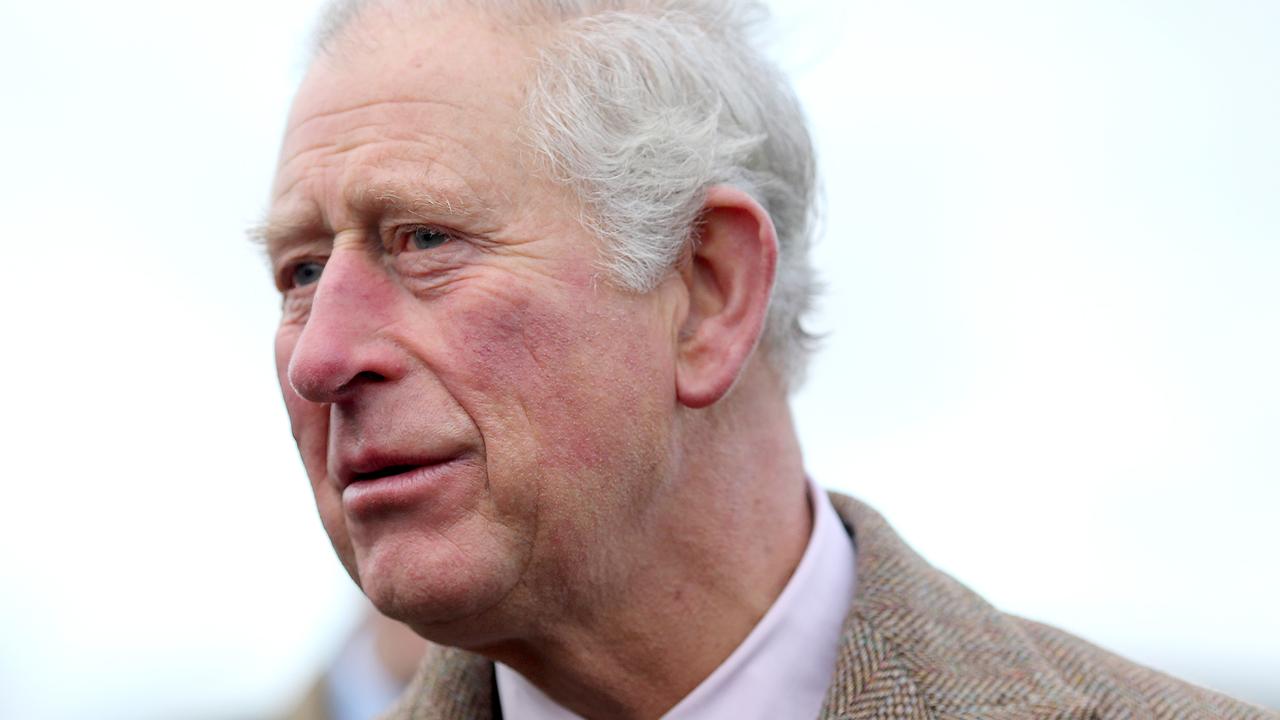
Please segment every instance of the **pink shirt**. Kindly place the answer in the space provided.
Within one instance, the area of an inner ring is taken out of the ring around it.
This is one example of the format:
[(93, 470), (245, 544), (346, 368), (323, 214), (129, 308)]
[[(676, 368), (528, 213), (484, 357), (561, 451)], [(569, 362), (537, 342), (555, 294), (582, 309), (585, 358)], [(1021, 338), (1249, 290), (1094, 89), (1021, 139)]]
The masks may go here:
[[(852, 602), (856, 580), (854, 546), (825, 492), (809, 479), (809, 494), (814, 516), (813, 529), (803, 557), (780, 595), (749, 635), (719, 667), (663, 717), (667, 720), (733, 719), (810, 720), (818, 716), (833, 675), (845, 615)], [(579, 716), (560, 706), (512, 669), (499, 663), (495, 670), (502, 713), (506, 720), (581, 720)]]

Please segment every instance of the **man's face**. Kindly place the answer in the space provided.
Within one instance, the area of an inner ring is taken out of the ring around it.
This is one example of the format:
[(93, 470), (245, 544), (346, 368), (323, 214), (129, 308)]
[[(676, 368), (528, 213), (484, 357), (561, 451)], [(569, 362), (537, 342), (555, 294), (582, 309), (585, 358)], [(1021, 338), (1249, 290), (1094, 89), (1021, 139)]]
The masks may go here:
[(527, 172), (516, 132), (523, 85), (529, 78), (528, 46), (467, 15), (391, 20), (373, 15), (338, 53), (318, 59), (302, 86), (289, 121), (273, 195), (269, 250), (285, 303), (275, 346), (280, 383), (322, 520), (343, 563), (379, 607), (420, 627), (441, 627), (563, 596), (569, 586), (617, 570), (614, 552), (645, 522), (644, 511), (671, 458), (675, 327), (681, 301), (674, 280), (643, 296), (618, 292), (598, 277), (596, 243), (576, 222), (579, 210), (569, 193)]

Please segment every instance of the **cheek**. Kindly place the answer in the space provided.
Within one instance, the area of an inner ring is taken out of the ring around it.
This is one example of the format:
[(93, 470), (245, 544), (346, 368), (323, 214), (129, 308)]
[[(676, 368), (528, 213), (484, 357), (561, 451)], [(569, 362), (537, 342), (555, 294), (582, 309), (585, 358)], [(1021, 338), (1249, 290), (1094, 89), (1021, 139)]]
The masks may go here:
[(512, 292), (492, 293), (458, 311), (454, 341), (450, 344), (466, 357), (467, 386), (476, 391), (472, 404), (483, 404), (476, 419), (493, 450), (512, 452), (517, 441), (538, 462), (571, 472), (606, 466), (634, 453), (628, 451), (648, 411), (654, 410), (662, 395), (661, 357), (644, 325), (629, 317), (626, 303), (610, 304), (588, 288), (573, 288), (554, 296)]
[(456, 347), (465, 351), (476, 386), (487, 391), (546, 390), (558, 379), (550, 369), (565, 371), (564, 360), (570, 349), (570, 340), (574, 334), (568, 320), (555, 303), (536, 304), (528, 297), (504, 294), (491, 294), (461, 309), (458, 315)]

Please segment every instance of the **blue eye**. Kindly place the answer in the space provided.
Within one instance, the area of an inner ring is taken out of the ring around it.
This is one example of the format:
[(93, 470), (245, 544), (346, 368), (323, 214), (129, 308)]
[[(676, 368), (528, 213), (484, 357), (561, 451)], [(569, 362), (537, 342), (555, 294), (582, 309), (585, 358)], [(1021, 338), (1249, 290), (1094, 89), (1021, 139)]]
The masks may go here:
[(318, 281), (321, 276), (324, 267), (322, 263), (311, 261), (300, 263), (294, 267), (291, 276), (292, 283), (294, 287), (301, 287), (312, 284)]
[(451, 239), (449, 235), (442, 231), (427, 227), (418, 227), (411, 230), (408, 240), (408, 248), (418, 250), (427, 250), (436, 248), (446, 243)]

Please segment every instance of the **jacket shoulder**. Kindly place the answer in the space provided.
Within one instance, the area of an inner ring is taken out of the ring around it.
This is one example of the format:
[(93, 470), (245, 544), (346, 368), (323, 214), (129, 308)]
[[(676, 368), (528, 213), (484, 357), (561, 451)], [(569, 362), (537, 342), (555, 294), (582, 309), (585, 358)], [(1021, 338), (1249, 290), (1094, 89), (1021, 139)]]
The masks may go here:
[(829, 718), (1009, 718), (1073, 718), (1081, 720), (1162, 720), (1238, 719), (1280, 720), (1280, 715), (1189, 684), (1124, 659), (1058, 629), (1001, 612), (964, 585), (929, 564), (900, 539), (880, 514), (851, 498), (832, 493), (832, 500), (856, 545), (857, 587), (842, 638), (835, 677), (823, 716)]
[(1018, 625), (1063, 683), (1090, 700), (1096, 718), (1146, 717), (1151, 718), (1280, 720), (1280, 713), (1272, 712), (1186, 682), (1123, 658), (1060, 629), (1031, 620), (1009, 616), (1010, 621)]

